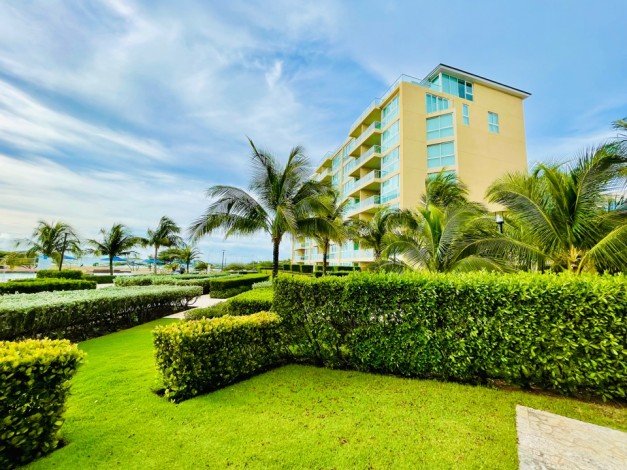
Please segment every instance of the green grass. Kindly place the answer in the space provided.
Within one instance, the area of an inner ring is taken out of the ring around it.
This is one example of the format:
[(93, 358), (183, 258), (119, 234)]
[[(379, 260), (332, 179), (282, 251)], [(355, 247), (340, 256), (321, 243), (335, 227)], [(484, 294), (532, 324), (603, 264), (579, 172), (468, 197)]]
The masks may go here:
[(31, 464), (31, 468), (221, 468), (228, 466), (258, 468), (512, 468), (517, 468), (515, 405), (520, 404), (627, 431), (627, 410), (623, 407), (588, 403), (566, 398), (429, 381), (406, 379), (293, 365), (281, 368), (216, 392), (175, 405), (152, 393), (159, 385), (153, 355), (151, 331), (154, 326), (177, 320), (159, 320), (154, 322), (81, 343), (80, 347), (88, 353), (87, 360), (73, 380), (73, 393), (68, 403), (67, 420), (62, 430), (66, 446)]

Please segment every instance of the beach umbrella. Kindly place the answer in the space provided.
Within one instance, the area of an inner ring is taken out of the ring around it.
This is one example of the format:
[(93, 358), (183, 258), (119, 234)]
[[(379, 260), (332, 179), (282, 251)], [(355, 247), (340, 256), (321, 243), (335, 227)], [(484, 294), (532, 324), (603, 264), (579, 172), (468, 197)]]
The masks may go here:
[[(115, 262), (123, 262), (127, 261), (126, 259), (121, 257), (116, 256), (111, 259)], [(101, 258), (101, 261), (107, 261), (110, 259), (107, 257), (103, 258)]]
[[(152, 259), (146, 259), (142, 261), (149, 264), (151, 264), (155, 261)], [(163, 261), (159, 260), (157, 260), (156, 263), (157, 265), (161, 265), (166, 264)]]
[(65, 255), (63, 256), (64, 260), (75, 260), (78, 259), (74, 257), (69, 255)]

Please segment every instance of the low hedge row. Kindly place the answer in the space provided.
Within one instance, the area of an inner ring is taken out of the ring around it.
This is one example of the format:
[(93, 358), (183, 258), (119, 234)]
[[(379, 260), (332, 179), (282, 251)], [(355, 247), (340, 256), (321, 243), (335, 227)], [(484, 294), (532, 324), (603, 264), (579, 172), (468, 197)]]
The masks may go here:
[(180, 322), (158, 327), (153, 332), (157, 365), (162, 375), (165, 388), (165, 396), (172, 401), (179, 401), (219, 388), (276, 365), (280, 360), (280, 322), (277, 315), (269, 312), (261, 312), (253, 315), (240, 317), (226, 316), (219, 318), (189, 322)]
[(78, 270), (38, 270), (35, 276), (39, 279), (53, 278), (70, 279), (82, 279), (83, 275), (82, 271)]
[(285, 330), (284, 341), (291, 346), (292, 357), (330, 366), (401, 375), (482, 383), (488, 378), (502, 379), (510, 383), (556, 390), (563, 393), (588, 392), (607, 398), (625, 398), (627, 393), (627, 282), (624, 276), (535, 275), (531, 274), (499, 275), (474, 273), (463, 275), (431, 275), (357, 274), (343, 278), (320, 278), (279, 276), (275, 283), (274, 311), (281, 317)]
[(114, 279), (118, 276), (112, 275), (99, 275), (87, 274), (83, 274), (83, 279), (85, 280), (94, 281), (98, 284), (109, 284), (114, 283)]
[(170, 286), (149, 286), (119, 289), (114, 288), (80, 291), (6, 295), (0, 297), (0, 339), (11, 340), (21, 338), (48, 337), (81, 340), (152, 320), (182, 310), (189, 301), (203, 293), (199, 287)]
[(203, 294), (209, 294), (211, 281), (214, 276), (176, 275), (155, 275), (151, 276), (117, 276), (114, 281), (115, 285), (119, 287), (134, 286), (163, 285), (196, 286), (203, 288)]
[(67, 340), (46, 340), (27, 340), (23, 342), (0, 342), (0, 413), (2, 419), (0, 429), (0, 468), (13, 468), (26, 463), (55, 449), (59, 441), (59, 430), (63, 423), (63, 414), (69, 390), (69, 382), (85, 354)]
[(214, 318), (226, 315), (239, 316), (249, 315), (255, 313), (263, 311), (269, 311), (272, 309), (273, 293), (273, 289), (269, 288), (263, 289), (256, 289), (244, 292), (229, 299), (224, 302), (208, 307), (191, 309), (185, 312), (185, 320), (196, 320), (204, 318)]
[(210, 290), (212, 298), (218, 298), (222, 299), (232, 297), (246, 291), (251, 290), (253, 284), (269, 279), (269, 274), (250, 274), (231, 278), (229, 277), (211, 279)]
[(96, 289), (96, 282), (85, 280), (78, 280), (58, 278), (45, 278), (41, 279), (34, 279), (29, 282), (22, 280), (15, 282), (11, 281), (0, 283), (0, 295), (23, 293), (34, 293), (52, 291), (82, 290), (87, 289)]

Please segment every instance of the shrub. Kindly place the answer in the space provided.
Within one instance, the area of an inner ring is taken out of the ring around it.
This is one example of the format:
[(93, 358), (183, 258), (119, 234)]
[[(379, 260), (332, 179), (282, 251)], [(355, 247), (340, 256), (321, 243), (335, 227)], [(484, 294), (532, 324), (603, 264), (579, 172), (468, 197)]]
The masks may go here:
[(257, 289), (242, 293), (233, 297), (226, 301), (226, 310), (229, 315), (237, 316), (248, 315), (259, 312), (272, 310), (273, 289)]
[(462, 275), (431, 275), (357, 274), (344, 278), (279, 277), (276, 281), (273, 308), (281, 317), (294, 357), (330, 366), (416, 377), (428, 377), (473, 382), (494, 378), (525, 386), (534, 386), (566, 393), (589, 392), (608, 398), (626, 398), (627, 350), (623, 341), (627, 336), (627, 283), (625, 277), (522, 274), (512, 275), (474, 273)]
[(2, 422), (0, 429), (0, 468), (11, 468), (24, 464), (55, 449), (59, 441), (59, 430), (63, 423), (63, 414), (69, 390), (68, 382), (74, 374), (84, 355), (76, 346), (65, 340), (28, 340), (17, 343), (0, 341), (0, 411)]
[(78, 270), (60, 270), (62, 271), (54, 270), (39, 270), (36, 274), (37, 279), (51, 278), (74, 279), (82, 279), (83, 275), (82, 271)]
[(100, 275), (84, 274), (83, 277), (84, 280), (94, 281), (98, 284), (109, 284), (114, 283), (114, 278), (115, 280), (116, 276), (110, 275)]
[(151, 280), (153, 285), (168, 285), (191, 286), (195, 286), (203, 288), (203, 294), (210, 294), (210, 288), (211, 278), (182, 279), (177, 276), (155, 276), (151, 278)]
[(290, 267), (291, 272), (301, 272), (300, 265), (296, 264), (292, 264)]
[(271, 280), (268, 280), (264, 281), (258, 282), (252, 285), (252, 288), (253, 290), (260, 289), (272, 288), (273, 287), (273, 283)]
[(34, 293), (52, 291), (83, 290), (96, 288), (96, 283), (92, 281), (82, 280), (75, 280), (59, 278), (57, 279), (49, 278), (30, 280), (27, 282), (21, 280), (17, 282), (9, 281), (0, 284), (0, 295), (26, 293)]
[(265, 274), (252, 274), (230, 278), (222, 278), (212, 279), (210, 289), (212, 298), (228, 298), (243, 292), (250, 290), (252, 285), (258, 282), (269, 279), (269, 275)]
[(301, 272), (304, 273), (313, 273), (313, 270), (314, 266), (312, 265), (301, 265)]
[(283, 271), (290, 271), (290, 266), (292, 265), (288, 264), (283, 264)]
[(261, 312), (250, 316), (236, 317), (227, 316), (212, 319), (187, 322), (180, 322), (158, 327), (153, 332), (157, 365), (162, 375), (165, 388), (165, 396), (172, 401), (180, 401), (222, 387), (269, 368), (278, 363), (281, 357), (279, 328), (280, 322), (276, 313)]
[(111, 288), (82, 291), (6, 295), (0, 297), (0, 339), (10, 340), (19, 338), (43, 336), (81, 340), (152, 320), (183, 309), (191, 299), (201, 295), (201, 289), (197, 287), (169, 286), (149, 286), (147, 287), (132, 287), (123, 289)]
[(228, 314), (225, 301), (220, 303), (209, 307), (197, 308), (193, 308), (186, 311), (184, 315), (185, 320), (190, 321), (194, 320), (198, 320), (206, 318), (214, 318), (221, 317)]
[(115, 277), (114, 282), (115, 286), (121, 287), (132, 286), (147, 286), (152, 285), (152, 276), (142, 275), (138, 276), (119, 276)]

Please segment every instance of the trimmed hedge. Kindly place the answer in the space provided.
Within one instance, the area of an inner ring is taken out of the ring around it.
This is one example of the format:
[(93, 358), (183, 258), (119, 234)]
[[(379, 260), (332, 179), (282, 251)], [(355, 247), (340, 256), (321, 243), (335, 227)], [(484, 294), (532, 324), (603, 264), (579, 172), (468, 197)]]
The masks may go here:
[(240, 294), (226, 301), (226, 310), (229, 315), (237, 316), (248, 315), (263, 311), (270, 311), (272, 307), (273, 295), (274, 293), (273, 289), (255, 289)]
[(279, 276), (275, 283), (274, 309), (281, 318), (286, 331), (285, 340), (291, 347), (293, 358), (330, 366), (401, 375), (481, 383), (491, 377), (527, 387), (532, 386), (568, 393), (589, 392), (607, 398), (625, 398), (627, 393), (627, 279), (623, 276), (590, 276), (519, 274), (513, 275), (474, 273), (461, 275), (404, 274), (357, 274), (343, 278), (320, 278)]
[(0, 428), (0, 468), (12, 468), (24, 464), (55, 449), (59, 441), (59, 432), (64, 420), (65, 403), (69, 392), (69, 382), (85, 354), (67, 340), (46, 340), (27, 340), (23, 342), (0, 342), (0, 413), (3, 422)]
[(115, 277), (114, 281), (115, 287), (140, 286), (148, 286), (153, 284), (152, 280), (153, 276), (145, 275), (140, 275), (138, 276), (119, 276)]
[(195, 396), (201, 393), (217, 389), (274, 366), (280, 361), (280, 321), (275, 313), (261, 312), (253, 315), (240, 317), (226, 316), (209, 320), (203, 320), (188, 322), (180, 322), (158, 327), (153, 332), (157, 365), (162, 375), (165, 388), (165, 397), (176, 402)]
[(85, 290), (86, 289), (96, 289), (96, 282), (83, 280), (45, 278), (43, 279), (35, 279), (28, 282), (13, 282), (11, 281), (0, 283), (0, 295), (24, 293), (34, 293), (52, 291)]
[(114, 279), (118, 276), (112, 275), (102, 275), (84, 274), (83, 277), (84, 280), (94, 281), (98, 284), (109, 284), (114, 283)]
[(222, 302), (213, 306), (198, 308), (193, 308), (186, 311), (185, 310), (184, 319), (188, 321), (197, 320), (208, 318), (216, 318), (224, 316), (228, 314), (226, 302)]
[(107, 288), (96, 290), (7, 295), (0, 297), (0, 339), (10, 340), (24, 338), (42, 337), (65, 338), (73, 340), (80, 340), (101, 335), (124, 328), (143, 323), (182, 310), (191, 299), (201, 295), (201, 289), (197, 287), (169, 286), (147, 286), (149, 287)]
[(268, 280), (270, 276), (266, 274), (251, 274), (230, 278), (219, 278), (211, 280), (210, 288), (211, 296), (214, 298), (218, 298), (222, 299), (231, 297), (251, 289), (252, 285), (258, 282)]
[[(210, 294), (210, 289), (211, 279), (216, 276), (180, 275), (154, 275), (150, 276), (119, 276), (115, 278), (115, 285), (119, 287), (132, 286), (163, 285), (194, 286), (202, 287), (203, 291), (203, 294)], [(218, 277), (225, 277), (223, 276), (217, 276)]]
[(54, 270), (38, 270), (35, 276), (39, 279), (51, 278), (74, 279), (82, 279), (83, 275), (82, 271), (78, 270), (60, 270), (62, 271)]

